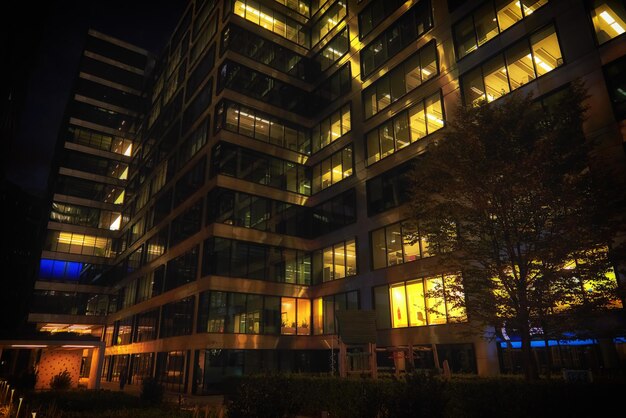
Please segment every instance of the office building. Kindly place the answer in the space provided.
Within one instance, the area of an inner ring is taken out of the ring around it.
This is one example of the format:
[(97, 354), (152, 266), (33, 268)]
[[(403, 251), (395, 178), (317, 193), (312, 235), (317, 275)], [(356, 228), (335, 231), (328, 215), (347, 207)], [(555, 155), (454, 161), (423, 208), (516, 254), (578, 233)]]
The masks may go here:
[(36, 295), (40, 301), (30, 318), (45, 330), (80, 330), (101, 336), (106, 346), (101, 378), (116, 381), (124, 368), (132, 383), (153, 375), (173, 391), (205, 393), (224, 377), (266, 370), (326, 372), (336, 369), (337, 319), (345, 311), (375, 310), (379, 366), (430, 368), (448, 362), (452, 371), (492, 375), (501, 371), (497, 343), (463, 334), (469, 327), (463, 314), (424, 296), (426, 290), (446, 279), (424, 240), (409, 245), (403, 238), (414, 228), (409, 224), (403, 178), (414, 158), (445, 131), (446, 120), (460, 102), (493, 101), (517, 89), (544, 99), (581, 77), (590, 91), (586, 137), (599, 143), (591, 167), (610, 173), (617, 184), (624, 184), (626, 165), (624, 153), (626, 10), (622, 1), (524, 0), (520, 1), (370, 0), (263, 0), (191, 1), (168, 44), (154, 64), (144, 51), (97, 33), (91, 33), (79, 79), (62, 136), (63, 149)]

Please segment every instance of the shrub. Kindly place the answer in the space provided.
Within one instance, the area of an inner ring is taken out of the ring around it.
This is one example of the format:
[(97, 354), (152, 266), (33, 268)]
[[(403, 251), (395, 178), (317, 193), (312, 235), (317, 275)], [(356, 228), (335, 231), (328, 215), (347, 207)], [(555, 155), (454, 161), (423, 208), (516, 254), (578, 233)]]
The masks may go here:
[(163, 386), (154, 378), (147, 378), (143, 379), (141, 388), (140, 399), (145, 403), (155, 405), (159, 404), (163, 401), (164, 390)]
[(50, 389), (57, 391), (67, 390), (71, 388), (72, 381), (71, 376), (66, 368), (64, 371), (52, 377), (50, 381)]

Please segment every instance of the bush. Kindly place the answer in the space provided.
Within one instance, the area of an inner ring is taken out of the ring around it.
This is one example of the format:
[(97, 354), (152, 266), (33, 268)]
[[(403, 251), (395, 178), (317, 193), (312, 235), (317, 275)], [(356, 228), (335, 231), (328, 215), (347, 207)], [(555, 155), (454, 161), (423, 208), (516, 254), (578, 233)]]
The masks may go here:
[(74, 391), (52, 392), (37, 392), (33, 394), (30, 400), (33, 404), (42, 405), (50, 405), (54, 404), (57, 408), (66, 412), (102, 411), (109, 410), (113, 407), (121, 409), (136, 408), (140, 407), (140, 403), (137, 397), (123, 392), (103, 390), (72, 390)]
[(141, 388), (140, 399), (145, 403), (153, 405), (157, 405), (161, 403), (163, 399), (164, 391), (163, 386), (155, 379), (151, 378), (143, 379)]
[(67, 390), (71, 388), (72, 381), (71, 376), (66, 368), (64, 371), (52, 377), (50, 381), (50, 387), (52, 390), (59, 391)]

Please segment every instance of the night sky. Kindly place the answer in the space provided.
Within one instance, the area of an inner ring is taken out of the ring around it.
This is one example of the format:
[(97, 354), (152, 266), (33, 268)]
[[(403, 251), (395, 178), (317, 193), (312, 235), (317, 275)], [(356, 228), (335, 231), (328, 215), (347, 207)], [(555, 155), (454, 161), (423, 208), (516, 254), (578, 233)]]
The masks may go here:
[(40, 196), (44, 195), (49, 174), (51, 160), (64, 112), (77, 71), (86, 31), (92, 28), (141, 47), (158, 55), (166, 43), (187, 4), (187, 0), (157, 0), (151, 1), (121, 0), (74, 0), (31, 4), (32, 10), (25, 9), (4, 11), (11, 20), (8, 37), (9, 51), (13, 52), (12, 59), (21, 62), (24, 68), (16, 71), (24, 71), (26, 100), (19, 106), (16, 132), (12, 142), (6, 169), (7, 178), (28, 192)]

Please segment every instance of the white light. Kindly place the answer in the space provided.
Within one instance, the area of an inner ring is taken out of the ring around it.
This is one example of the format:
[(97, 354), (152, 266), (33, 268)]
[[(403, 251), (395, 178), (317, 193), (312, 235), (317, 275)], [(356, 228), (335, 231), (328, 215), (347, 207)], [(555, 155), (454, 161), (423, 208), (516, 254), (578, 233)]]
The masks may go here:
[(614, 18), (606, 11), (603, 11), (600, 15), (606, 22), (606, 23), (610, 25), (612, 29), (616, 31), (619, 36), (625, 32), (624, 28), (616, 22)]
[(43, 348), (47, 347), (47, 345), (31, 344), (14, 344), (16, 345), (11, 345), (12, 348)]
[(421, 72), (426, 76), (430, 76), (432, 74), (431, 71), (430, 71), (426, 69), (421, 69)]
[(92, 345), (64, 345), (61, 347), (66, 348), (93, 348), (96, 346)]

